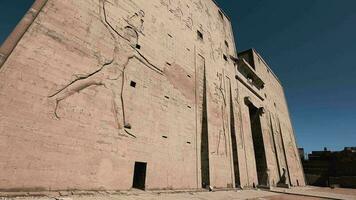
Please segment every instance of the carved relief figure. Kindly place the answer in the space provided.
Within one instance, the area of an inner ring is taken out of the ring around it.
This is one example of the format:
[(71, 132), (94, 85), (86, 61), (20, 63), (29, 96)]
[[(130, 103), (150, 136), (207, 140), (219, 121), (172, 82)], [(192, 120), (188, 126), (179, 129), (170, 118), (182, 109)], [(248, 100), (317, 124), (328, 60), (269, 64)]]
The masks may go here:
[(117, 31), (108, 21), (105, 5), (106, 1), (104, 0), (100, 0), (100, 14), (102, 22), (111, 35), (114, 42), (113, 57), (109, 62), (103, 64), (96, 70), (91, 73), (82, 75), (75, 75), (75, 79), (48, 96), (55, 101), (54, 115), (59, 119), (60, 117), (57, 112), (60, 103), (67, 98), (92, 86), (100, 86), (111, 91), (112, 95), (112, 101), (115, 118), (119, 132), (124, 129), (127, 134), (134, 136), (127, 131), (127, 129), (131, 129), (131, 125), (127, 120), (125, 116), (125, 103), (123, 94), (125, 83), (125, 71), (131, 59), (136, 59), (144, 65), (156, 72), (162, 74), (162, 71), (157, 67), (151, 63), (139, 52), (140, 46), (138, 43), (139, 32), (143, 31), (144, 13), (142, 10), (125, 20), (128, 24), (123, 29), (123, 31)]
[(216, 40), (214, 40), (210, 30), (211, 27), (208, 26), (208, 30), (205, 33), (209, 42), (208, 42), (210, 45), (210, 51), (209, 49), (210, 57), (215, 61), (216, 61), (222, 58), (223, 52), (221, 47), (221, 43), (217, 43)]
[(186, 27), (190, 29), (191, 31), (193, 27), (193, 23), (192, 14), (189, 14), (192, 16), (188, 16), (186, 20), (184, 21), (186, 25)]
[(201, 0), (194, 2), (195, 6), (197, 11), (202, 12), (203, 12), (204, 6), (202, 2), (201, 1)]
[[(217, 147), (216, 151), (217, 155), (223, 155), (227, 156), (227, 151), (228, 147), (227, 142), (227, 132), (229, 128), (228, 127), (228, 118), (226, 109), (227, 105), (225, 89), (224, 85), (224, 81), (223, 74), (221, 73), (217, 73), (218, 83), (214, 83), (215, 85), (216, 94), (221, 100), (222, 98), (222, 104), (220, 108), (221, 110), (221, 116), (222, 130), (219, 131), (217, 143)], [(222, 141), (223, 140), (224, 145), (221, 145)]]
[(125, 20), (134, 30), (143, 34), (144, 28), (143, 24), (144, 24), (145, 11), (141, 10), (140, 11), (129, 17), (128, 17), (127, 21), (125, 18)]
[(176, 5), (175, 5), (173, 9), (173, 7), (169, 9), (169, 12), (173, 13), (175, 17), (181, 21), (183, 17), (183, 15), (184, 15), (182, 10), (181, 8), (182, 6), (180, 1), (178, 1)]
[(166, 7), (167, 7), (167, 10), (169, 8), (171, 4), (171, 0), (162, 0), (160, 1), (161, 5), (162, 5)]
[(166, 7), (167, 11), (173, 14), (174, 17), (184, 24), (183, 29), (189, 28), (188, 29), (192, 30), (194, 24), (193, 20), (193, 16), (190, 10), (190, 6), (187, 4), (185, 4), (180, 1), (176, 0), (177, 1), (165, 0), (161, 0), (160, 3), (162, 6)]

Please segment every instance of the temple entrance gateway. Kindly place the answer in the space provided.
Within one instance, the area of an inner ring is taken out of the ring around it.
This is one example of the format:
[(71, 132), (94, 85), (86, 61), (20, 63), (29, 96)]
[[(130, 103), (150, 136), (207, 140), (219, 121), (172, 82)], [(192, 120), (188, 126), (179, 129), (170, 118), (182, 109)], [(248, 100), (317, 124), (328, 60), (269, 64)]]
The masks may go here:
[(251, 103), (248, 103), (247, 105), (249, 109), (250, 121), (252, 135), (253, 143), (255, 158), (256, 166), (258, 181), (258, 185), (267, 186), (268, 184), (268, 178), (267, 165), (265, 153), (265, 149), (264, 145), (262, 132), (260, 119), (260, 115), (262, 111), (263, 110), (256, 107)]

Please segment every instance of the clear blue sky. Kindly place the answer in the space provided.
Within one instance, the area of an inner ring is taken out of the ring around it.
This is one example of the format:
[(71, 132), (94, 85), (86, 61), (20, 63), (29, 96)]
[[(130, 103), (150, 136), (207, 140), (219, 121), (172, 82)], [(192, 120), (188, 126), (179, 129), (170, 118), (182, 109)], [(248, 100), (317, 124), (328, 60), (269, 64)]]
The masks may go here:
[[(327, 147), (333, 150), (341, 149), (345, 146), (356, 146), (356, 21), (356, 0), (350, 0), (250, 0), (217, 0), (223, 9), (230, 17), (233, 24), (238, 50), (241, 51), (253, 47), (263, 56), (273, 70), (279, 77), (284, 86), (299, 146), (304, 147), (306, 151), (317, 150)], [(11, 1), (0, 1), (0, 43), (2, 42), (30, 6), (34, 0), (15, 0)]]
[(34, 0), (0, 0), (0, 45), (3, 42), (17, 24), (17, 23), (23, 16), (31, 6), (33, 4)]
[(253, 47), (263, 56), (273, 70), (281, 80), (285, 90), (299, 146), (303, 147), (308, 151), (321, 149), (325, 146), (335, 151), (346, 146), (356, 146), (356, 16), (356, 0), (350, 0), (218, 0), (221, 6), (230, 17), (233, 24), (238, 50), (243, 50)]

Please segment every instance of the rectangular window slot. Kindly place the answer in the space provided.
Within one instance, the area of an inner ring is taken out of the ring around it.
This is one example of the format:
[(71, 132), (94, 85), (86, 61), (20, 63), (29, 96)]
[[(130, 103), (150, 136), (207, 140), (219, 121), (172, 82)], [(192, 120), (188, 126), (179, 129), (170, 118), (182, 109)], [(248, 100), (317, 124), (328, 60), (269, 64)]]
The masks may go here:
[(228, 61), (228, 59), (226, 55), (224, 54), (223, 53), (223, 57), (225, 61)]
[(171, 66), (171, 63), (167, 62), (165, 63), (169, 66)]
[(187, 144), (191, 144), (192, 143), (188, 141)]
[(141, 49), (141, 46), (138, 44), (136, 44), (136, 48), (139, 49)]
[(187, 107), (191, 109), (191, 106), (187, 106)]
[(131, 80), (130, 85), (131, 87), (135, 88), (136, 86), (136, 82), (132, 81)]
[(165, 96), (166, 100), (167, 99), (171, 98), (169, 96)]
[(161, 137), (167, 139), (169, 137), (165, 136), (163, 136)]
[(187, 77), (191, 78), (191, 75), (188, 74)]
[(172, 38), (174, 37), (170, 34), (167, 35)]
[(197, 36), (199, 40), (203, 40), (203, 33), (198, 30), (197, 31)]
[(225, 45), (228, 49), (229, 47), (229, 45), (227, 41), (225, 39)]

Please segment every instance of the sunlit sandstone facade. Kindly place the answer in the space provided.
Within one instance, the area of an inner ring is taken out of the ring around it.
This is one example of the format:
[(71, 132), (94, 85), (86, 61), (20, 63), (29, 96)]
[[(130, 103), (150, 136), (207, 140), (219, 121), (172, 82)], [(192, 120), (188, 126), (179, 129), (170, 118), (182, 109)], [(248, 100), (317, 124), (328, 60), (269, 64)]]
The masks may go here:
[(145, 189), (195, 189), (210, 186), (217, 188), (250, 187), (260, 185), (276, 185), (285, 175), (288, 184), (302, 187), (305, 183), (283, 89), (279, 81), (258, 53), (252, 50), (237, 54), (231, 24), (227, 17), (212, 0), (38, 0), (0, 50), (0, 190), (20, 191), (25, 190), (126, 190), (133, 187)]

